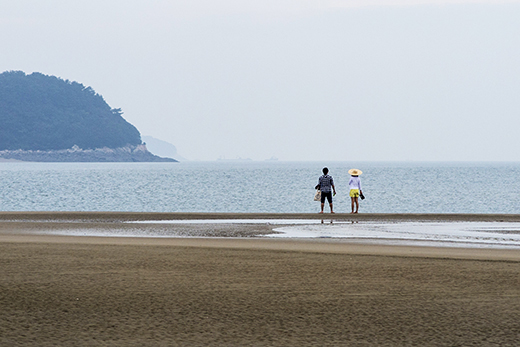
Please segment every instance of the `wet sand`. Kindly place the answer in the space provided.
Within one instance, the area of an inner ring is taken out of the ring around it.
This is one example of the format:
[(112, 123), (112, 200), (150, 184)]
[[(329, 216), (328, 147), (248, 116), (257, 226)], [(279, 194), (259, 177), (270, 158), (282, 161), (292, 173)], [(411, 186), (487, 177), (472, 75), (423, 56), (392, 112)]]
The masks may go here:
[[(172, 214), (66, 213), (7, 213), (0, 213), (0, 346), (7, 346), (372, 346), (517, 346), (520, 339), (520, 252), (515, 250), (471, 249), (370, 245), (326, 240), (278, 240), (250, 237), (269, 230), (266, 226), (241, 225), (233, 227), (216, 225), (202, 227), (223, 232), (219, 238), (145, 238), (56, 236), (35, 234), (40, 228), (102, 227), (122, 228), (121, 221), (172, 218)], [(482, 215), (485, 220), (520, 220), (516, 215)], [(301, 219), (309, 215), (277, 215), (271, 218)], [(400, 220), (426, 220), (423, 216), (406, 215)], [(399, 214), (379, 220), (399, 220)], [(437, 220), (454, 217), (428, 215)], [(475, 216), (456, 217), (466, 222)], [(251, 218), (265, 218), (270, 216), (253, 214)], [(196, 218), (207, 219), (208, 215), (194, 214)], [(217, 217), (229, 219), (228, 213)], [(226, 233), (240, 237), (225, 237)]]
[(322, 214), (314, 213), (186, 213), (182, 212), (174, 213), (146, 212), (4, 212), (0, 211), (0, 220), (17, 220), (24, 221), (35, 220), (58, 221), (84, 221), (93, 222), (97, 221), (104, 222), (132, 221), (155, 220), (183, 220), (206, 219), (317, 219), (322, 218), (326, 219), (362, 221), (452, 221), (477, 221), (481, 222), (488, 221), (520, 222), (520, 214), (407, 214), (385, 213), (378, 214), (374, 213), (367, 214), (363, 213), (358, 214), (342, 213), (337, 213), (333, 214), (327, 213)]

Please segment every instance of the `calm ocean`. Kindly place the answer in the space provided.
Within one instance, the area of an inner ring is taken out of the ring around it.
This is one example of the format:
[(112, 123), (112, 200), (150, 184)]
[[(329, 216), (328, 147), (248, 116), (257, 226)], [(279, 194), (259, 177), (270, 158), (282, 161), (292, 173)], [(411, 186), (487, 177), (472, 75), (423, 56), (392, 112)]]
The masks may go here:
[(354, 167), (363, 170), (362, 185), (366, 200), (361, 201), (360, 212), (389, 213), (520, 213), (520, 163), (382, 163), (372, 162), (358, 163), (336, 162), (215, 162), (153, 163), (34, 163), (0, 162), (0, 211), (116, 211), (195, 212), (318, 212), (320, 203), (313, 201), (314, 189), (323, 166), (328, 166), (338, 192), (334, 202), (336, 212), (350, 212), (350, 200), (348, 196), (348, 169)]

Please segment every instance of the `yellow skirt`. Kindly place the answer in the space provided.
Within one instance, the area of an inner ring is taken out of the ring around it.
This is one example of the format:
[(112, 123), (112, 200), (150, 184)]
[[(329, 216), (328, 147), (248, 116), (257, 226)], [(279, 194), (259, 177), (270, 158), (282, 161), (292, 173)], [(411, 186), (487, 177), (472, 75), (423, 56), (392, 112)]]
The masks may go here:
[(351, 189), (349, 194), (350, 196), (350, 197), (354, 198), (359, 197), (360, 193), (359, 189)]

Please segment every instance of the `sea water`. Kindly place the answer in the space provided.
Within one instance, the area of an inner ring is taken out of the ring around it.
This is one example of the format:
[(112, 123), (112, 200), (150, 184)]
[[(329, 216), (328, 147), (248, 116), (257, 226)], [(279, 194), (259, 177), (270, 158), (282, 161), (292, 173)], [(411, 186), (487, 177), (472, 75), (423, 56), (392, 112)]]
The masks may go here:
[(318, 212), (320, 203), (313, 200), (315, 186), (324, 166), (329, 168), (338, 193), (334, 199), (335, 212), (350, 212), (350, 199), (348, 195), (348, 169), (355, 167), (362, 170), (362, 189), (367, 199), (360, 201), (360, 212), (371, 213), (520, 213), (520, 163), (414, 163), (354, 162), (218, 162), (151, 163), (40, 163), (0, 162), (0, 211), (131, 211), (154, 212), (265, 212), (269, 213)]
[[(359, 222), (335, 220), (328, 215), (314, 220), (280, 219), (188, 220), (165, 220), (128, 222), (129, 224), (146, 225), (167, 225), (194, 224), (269, 224), (275, 226), (273, 234), (263, 235), (264, 237), (279, 238), (314, 239), (326, 239), (347, 240), (351, 242), (404, 245), (436, 246), (445, 247), (520, 249), (520, 222), (470, 222), (466, 221), (456, 222), (391, 222), (363, 221)], [(123, 234), (111, 231), (96, 231), (94, 236), (162, 237), (180, 237), (175, 234), (175, 228), (161, 229), (157, 232), (148, 228), (134, 228), (136, 229), (125, 230)], [(65, 230), (52, 233), (67, 235), (74, 235), (71, 231)], [(75, 235), (80, 235), (85, 231), (75, 231)], [(90, 230), (86, 235), (94, 235)]]

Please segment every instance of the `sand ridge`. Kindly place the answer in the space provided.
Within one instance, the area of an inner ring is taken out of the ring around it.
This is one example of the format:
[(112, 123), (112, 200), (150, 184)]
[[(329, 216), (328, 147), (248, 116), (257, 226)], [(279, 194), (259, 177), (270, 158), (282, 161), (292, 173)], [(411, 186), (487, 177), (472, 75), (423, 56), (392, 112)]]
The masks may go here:
[(93, 222), (98, 221), (104, 222), (115, 221), (169, 220), (217, 219), (322, 219), (332, 219), (342, 221), (393, 221), (397, 222), (408, 221), (479, 221), (502, 222), (520, 222), (520, 214), (435, 214), (391, 213), (364, 213), (356, 214), (344, 213), (326, 214), (310, 213), (230, 213), (180, 212), (119, 212), (43, 211), (32, 212), (0, 211), (0, 220), (35, 220), (60, 221), (69, 220), (76, 221), (80, 220)]

